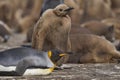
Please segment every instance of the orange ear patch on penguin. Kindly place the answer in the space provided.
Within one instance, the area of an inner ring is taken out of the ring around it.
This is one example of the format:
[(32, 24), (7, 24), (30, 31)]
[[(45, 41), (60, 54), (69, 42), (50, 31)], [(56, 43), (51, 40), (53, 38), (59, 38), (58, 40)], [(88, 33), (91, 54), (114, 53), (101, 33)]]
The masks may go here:
[(50, 51), (48, 51), (48, 57), (51, 58), (52, 54), (52, 52)]

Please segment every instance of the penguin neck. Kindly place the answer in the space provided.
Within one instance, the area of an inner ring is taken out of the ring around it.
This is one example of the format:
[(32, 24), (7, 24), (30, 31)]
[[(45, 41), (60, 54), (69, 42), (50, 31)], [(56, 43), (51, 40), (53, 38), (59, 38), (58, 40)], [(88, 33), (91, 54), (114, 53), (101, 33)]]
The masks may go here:
[(54, 64), (56, 66), (55, 62), (51, 59), (53, 53), (51, 52), (53, 51), (48, 51), (47, 53), (49, 58)]
[(50, 61), (55, 65), (55, 64), (51, 58), (52, 56), (52, 51), (48, 51), (48, 52), (43, 53), (44, 56), (48, 58), (49, 58)]
[(49, 58), (52, 62), (54, 65), (54, 69), (56, 65), (51, 59), (52, 55), (52, 51), (48, 51), (47, 54)]

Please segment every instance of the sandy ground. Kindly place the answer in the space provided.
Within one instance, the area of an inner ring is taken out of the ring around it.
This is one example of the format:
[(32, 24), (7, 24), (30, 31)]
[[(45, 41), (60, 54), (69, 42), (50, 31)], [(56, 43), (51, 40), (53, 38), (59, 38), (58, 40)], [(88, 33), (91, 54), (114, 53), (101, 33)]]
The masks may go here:
[[(54, 70), (54, 73), (53, 71), (50, 75), (44, 76), (15, 76), (17, 77), (9, 76), (10, 77), (4, 76), (6, 77), (1, 76), (0, 79), (1, 80), (120, 80), (120, 64), (114, 64), (110, 63), (112, 64), (64, 64), (70, 67), (72, 68), (60, 70)], [(13, 48), (15, 47), (19, 47), (21, 45), (26, 44), (24, 43), (25, 39), (26, 36), (23, 34), (16, 34), (12, 36), (11, 36), (10, 40), (6, 43), (0, 43), (0, 49), (1, 51), (7, 49)]]
[(68, 66), (68, 65), (72, 67), (71, 69), (56, 70), (49, 75), (45, 76), (21, 76), (23, 77), (19, 76), (13, 77), (12, 76), (8, 77), (0, 77), (0, 80), (120, 80), (120, 64), (64, 64)]

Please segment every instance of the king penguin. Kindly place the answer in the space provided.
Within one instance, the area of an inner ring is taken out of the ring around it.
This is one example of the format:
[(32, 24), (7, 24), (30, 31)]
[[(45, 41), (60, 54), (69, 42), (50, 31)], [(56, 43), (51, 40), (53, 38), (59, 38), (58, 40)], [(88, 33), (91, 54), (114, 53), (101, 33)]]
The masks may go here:
[[(62, 53), (61, 51), (57, 50), (53, 50), (45, 52), (43, 51), (39, 51), (35, 49), (23, 47), (18, 47), (20, 48), (16, 48), (10, 49), (0, 52), (0, 76), (15, 76), (30, 75), (46, 75), (51, 73), (54, 69), (56, 65), (55, 66), (55, 62), (57, 62), (61, 57), (66, 55), (66, 53)], [(56, 55), (56, 59), (51, 59), (55, 57)]]

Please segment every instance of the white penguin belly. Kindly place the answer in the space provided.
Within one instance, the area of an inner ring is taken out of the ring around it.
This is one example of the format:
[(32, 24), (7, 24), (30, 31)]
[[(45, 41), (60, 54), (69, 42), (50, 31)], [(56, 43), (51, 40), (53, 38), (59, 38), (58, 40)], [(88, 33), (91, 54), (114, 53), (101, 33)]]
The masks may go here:
[(2, 65), (0, 65), (0, 71), (15, 71), (16, 67), (17, 66), (11, 66), (7, 67)]

